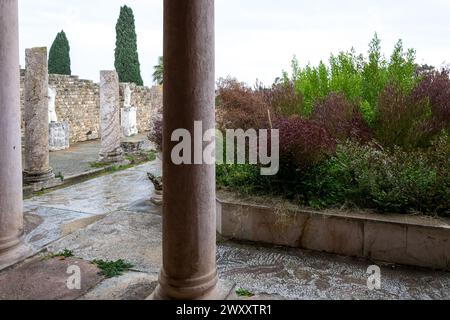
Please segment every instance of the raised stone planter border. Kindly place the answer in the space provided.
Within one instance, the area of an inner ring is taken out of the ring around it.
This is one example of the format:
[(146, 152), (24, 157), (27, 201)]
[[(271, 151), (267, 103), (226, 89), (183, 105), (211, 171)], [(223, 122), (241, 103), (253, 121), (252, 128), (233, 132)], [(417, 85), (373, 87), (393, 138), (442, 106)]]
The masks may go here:
[(238, 240), (250, 241), (330, 253), (347, 256), (365, 258), (375, 261), (430, 268), (450, 271), (450, 219), (435, 219), (427, 217), (400, 215), (379, 215), (359, 213), (352, 214), (326, 213), (296, 209), (279, 209), (274, 206), (255, 205), (235, 200), (217, 200), (217, 230), (223, 237)]

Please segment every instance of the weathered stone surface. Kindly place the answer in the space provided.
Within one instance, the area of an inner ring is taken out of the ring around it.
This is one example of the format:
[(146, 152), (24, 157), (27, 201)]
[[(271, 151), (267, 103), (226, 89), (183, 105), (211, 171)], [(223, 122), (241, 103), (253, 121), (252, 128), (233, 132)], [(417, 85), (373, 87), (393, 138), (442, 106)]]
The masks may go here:
[[(34, 250), (39, 251), (47, 245), (55, 241), (68, 234), (86, 226), (103, 217), (104, 216), (95, 216), (85, 213), (73, 211), (50, 208), (41, 206), (39, 207), (32, 207), (26, 208), (26, 215), (27, 229), (29, 229), (25, 238), (26, 243), (30, 245)], [(36, 226), (28, 226), (29, 223), (37, 219), (41, 219), (40, 223)]]
[(78, 231), (49, 246), (50, 252), (57, 252), (66, 248), (72, 250), (76, 256), (91, 261), (95, 259), (112, 260), (112, 261), (123, 259), (133, 264), (135, 270), (148, 273), (158, 273), (162, 262), (161, 234), (162, 222), (162, 218), (156, 215), (119, 211), (109, 215), (102, 220), (90, 226), (83, 230)]
[(390, 262), (405, 263), (409, 260), (406, 258), (407, 236), (407, 231), (408, 227), (406, 225), (385, 223), (381, 222), (369, 222), (365, 224), (364, 237), (364, 256), (374, 260), (378, 260)]
[(137, 108), (133, 107), (127, 107), (121, 109), (121, 118), (122, 132), (125, 137), (130, 137), (138, 134), (137, 123)]
[(48, 91), (48, 101), (49, 123), (56, 122), (54, 123), (58, 122), (58, 120), (56, 110), (56, 96), (57, 92), (55, 87), (53, 87), (49, 86)]
[(355, 257), (362, 257), (364, 250), (364, 242), (363, 223), (359, 221), (355, 220), (337, 217), (315, 215), (311, 215), (301, 226), (303, 229), (303, 233), (299, 241), (299, 247), (311, 250), (321, 251)]
[(49, 125), (49, 151), (58, 151), (68, 149), (70, 146), (70, 133), (69, 124), (66, 122), (51, 122)]
[(131, 102), (132, 96), (132, 91), (129, 83), (124, 83), (126, 84), (122, 84), (124, 101), (123, 106), (121, 110), (121, 122), (123, 135), (126, 137), (130, 137), (138, 134), (137, 121), (137, 107), (132, 106)]
[(33, 48), (26, 50), (25, 96), (24, 118), (25, 122), (25, 157), (24, 178), (25, 182), (33, 183), (45, 182), (55, 177), (49, 164), (49, 130), (48, 125), (49, 121), (48, 104), (48, 73), (47, 48)]
[(393, 215), (389, 216), (359, 213), (317, 212), (290, 208), (280, 208), (276, 206), (263, 206), (254, 204), (242, 203), (238, 200), (232, 201), (218, 201), (217, 222), (217, 230), (223, 237), (240, 240), (245, 240), (325, 252), (349, 256), (368, 258), (372, 260), (448, 270), (450, 269), (450, 219), (435, 219), (424, 217), (411, 217), (404, 215)]
[[(0, 273), (0, 300), (70, 300), (77, 299), (104, 279), (98, 274), (99, 270), (93, 265), (88, 262), (72, 258), (64, 260), (44, 258), (38, 258), (28, 262), (26, 262), (10, 270)], [(72, 290), (67, 287), (67, 280), (72, 274), (67, 273), (69, 266), (75, 266), (80, 268), (81, 272), (81, 290)]]
[(153, 292), (157, 285), (158, 281), (158, 274), (150, 274), (134, 272), (129, 272), (119, 277), (110, 279), (107, 279), (85, 295), (79, 299), (82, 300), (144, 300)]
[(100, 99), (101, 143), (100, 157), (99, 161), (105, 163), (110, 163), (121, 162), (124, 160), (123, 155), (123, 151), (121, 147), (121, 135), (119, 97), (119, 87), (118, 76), (115, 71), (101, 71), (100, 76), (101, 80), (100, 87)]
[[(147, 177), (147, 172), (139, 168), (151, 168), (148, 170), (153, 170), (150, 164), (132, 169), (116, 173), (91, 180), (66, 188), (57, 190), (38, 197), (27, 200), (25, 204), (30, 207), (43, 206), (63, 210), (81, 212), (87, 213), (93, 215), (103, 215), (125, 207), (138, 200), (147, 198), (153, 193), (153, 187)], [(131, 190), (129, 186), (133, 186)]]

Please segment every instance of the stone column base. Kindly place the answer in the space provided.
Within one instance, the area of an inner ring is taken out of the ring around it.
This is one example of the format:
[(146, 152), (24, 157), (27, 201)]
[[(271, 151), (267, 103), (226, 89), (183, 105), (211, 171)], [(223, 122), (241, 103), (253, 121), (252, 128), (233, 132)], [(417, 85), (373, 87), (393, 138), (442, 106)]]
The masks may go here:
[(108, 164), (121, 163), (125, 161), (124, 154), (123, 150), (121, 148), (113, 152), (107, 153), (100, 153), (99, 156), (99, 162), (104, 164)]
[(32, 256), (35, 252), (27, 245), (22, 243), (22, 239), (19, 239), (19, 244), (5, 251), (0, 251), (0, 270), (7, 268)]
[[(226, 300), (232, 295), (235, 285), (233, 282), (227, 281), (219, 280), (215, 287), (195, 298), (195, 299), (183, 297), (182, 291), (178, 293), (182, 294), (177, 299), (181, 300), (212, 301), (219, 301)], [(175, 298), (168, 297), (165, 292), (161, 285), (159, 285), (152, 294), (146, 300), (162, 301), (173, 300)]]
[(161, 190), (155, 190), (155, 193), (150, 200), (152, 203), (159, 206), (163, 204), (163, 191)]
[(23, 174), (23, 180), (25, 184), (45, 183), (46, 182), (55, 178), (55, 176), (51, 167), (49, 170), (45, 172), (41, 172), (37, 173), (38, 172), (30, 172), (24, 171)]

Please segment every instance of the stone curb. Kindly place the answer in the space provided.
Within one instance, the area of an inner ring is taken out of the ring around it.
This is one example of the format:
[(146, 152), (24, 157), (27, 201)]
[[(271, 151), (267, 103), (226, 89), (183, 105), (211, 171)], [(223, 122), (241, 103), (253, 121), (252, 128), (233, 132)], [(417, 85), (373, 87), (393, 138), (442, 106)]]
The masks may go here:
[(250, 241), (317, 251), (353, 257), (366, 258), (375, 261), (430, 268), (450, 271), (450, 221), (446, 219), (433, 219), (426, 217), (396, 215), (392, 216), (373, 215), (365, 213), (347, 214), (341, 214), (323, 213), (314, 211), (287, 209), (279, 209), (270, 206), (254, 205), (237, 201), (228, 201), (217, 200), (217, 230), (223, 237), (239, 240)]

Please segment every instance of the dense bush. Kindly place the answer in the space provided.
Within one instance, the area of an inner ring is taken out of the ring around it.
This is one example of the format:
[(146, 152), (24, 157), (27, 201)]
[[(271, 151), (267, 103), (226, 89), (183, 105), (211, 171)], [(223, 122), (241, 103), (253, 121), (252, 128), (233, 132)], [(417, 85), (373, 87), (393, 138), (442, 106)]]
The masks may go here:
[(379, 113), (376, 131), (376, 138), (384, 145), (390, 147), (395, 146), (399, 146), (405, 149), (413, 149), (429, 147), (432, 141), (443, 131), (448, 129), (450, 125), (450, 81), (447, 69), (439, 72), (433, 72), (424, 77), (412, 90), (410, 94), (405, 94), (403, 89), (395, 85), (391, 85), (387, 86), (381, 95), (379, 103)]
[(322, 127), (325, 128), (332, 137), (339, 141), (344, 141), (348, 139), (365, 142), (370, 140), (371, 136), (370, 130), (359, 109), (356, 105), (348, 101), (343, 94), (331, 93), (324, 101), (315, 105), (311, 119), (313, 120)]
[(302, 94), (296, 91), (293, 83), (289, 81), (282, 83), (275, 83), (272, 87), (267, 89), (261, 88), (263, 92), (266, 103), (272, 106), (275, 112), (283, 116), (287, 116), (298, 115), (303, 113), (303, 98)]
[(315, 104), (321, 101), (333, 92), (342, 93), (347, 99), (360, 107), (364, 118), (371, 125), (376, 118), (378, 97), (387, 84), (394, 84), (406, 92), (412, 89), (417, 79), (417, 67), (415, 61), (415, 51), (411, 49), (405, 51), (401, 40), (397, 43), (389, 60), (385, 59), (381, 52), (380, 39), (375, 35), (369, 46), (368, 57), (356, 53), (353, 49), (348, 52), (342, 52), (337, 55), (331, 55), (328, 67), (323, 61), (316, 67), (309, 65), (301, 69), (295, 56), (292, 62), (292, 73), (290, 77), (286, 71), (283, 76), (285, 82), (294, 81), (296, 90), (304, 96), (304, 106), (301, 114), (308, 117), (313, 111)]
[(283, 196), (300, 204), (316, 208), (345, 206), (352, 207), (372, 208), (382, 212), (393, 213), (411, 213), (420, 212), (450, 216), (450, 161), (448, 156), (450, 151), (450, 139), (439, 139), (435, 144), (432, 152), (406, 152), (398, 148), (391, 150), (384, 150), (375, 145), (371, 146), (350, 142), (339, 145), (335, 155), (315, 166), (305, 169), (295, 169), (290, 166), (282, 165), (279, 175), (272, 177), (261, 177), (257, 166), (244, 165), (240, 166), (218, 166), (218, 182), (219, 186), (231, 188), (240, 192), (249, 193), (262, 193)]
[(298, 117), (291, 117), (278, 120), (275, 127), (279, 129), (280, 133), (280, 161), (286, 166), (293, 166), (297, 168), (305, 168), (316, 165), (334, 153), (336, 149), (336, 142), (326, 129), (321, 126), (314, 121), (302, 119)]
[(157, 148), (157, 151), (162, 151), (163, 149), (163, 122), (162, 118), (157, 118), (150, 127), (150, 129), (148, 135), (149, 140), (154, 143), (156, 148)]
[[(350, 201), (359, 206), (374, 208), (388, 212), (399, 212), (403, 213), (415, 211), (450, 214), (450, 204), (449, 199), (450, 191), (448, 182), (450, 166), (448, 161), (434, 161), (424, 152), (406, 152), (398, 148), (388, 151), (368, 146), (362, 146), (358, 144), (347, 143), (339, 146), (335, 157), (331, 158), (323, 167), (322, 178), (329, 181), (330, 188), (329, 193), (334, 195), (338, 193), (342, 195), (341, 201)], [(443, 148), (442, 144), (437, 148)]]
[(398, 42), (390, 59), (385, 59), (381, 53), (380, 41), (377, 36), (371, 42), (367, 58), (352, 51), (331, 56), (329, 66), (321, 62), (318, 67), (300, 67), (296, 58), (292, 63), (292, 77), (286, 73), (270, 87), (259, 85), (251, 88), (234, 80), (222, 80), (218, 85), (217, 108), (220, 128), (264, 129), (273, 128), (280, 130), (280, 170), (276, 176), (261, 176), (258, 165), (219, 165), (217, 169), (218, 185), (245, 193), (258, 193), (283, 196), (300, 204), (316, 208), (350, 206), (375, 209), (382, 212), (395, 212), (400, 213), (419, 212), (450, 216), (450, 82), (449, 71), (445, 69), (438, 71), (427, 65), (415, 65), (415, 50), (404, 50), (402, 42)]
[(220, 79), (218, 85), (218, 94), (217, 103), (219, 111), (219, 126), (223, 129), (266, 129), (271, 128), (273, 119), (274, 113), (271, 105), (267, 103), (263, 90), (255, 90), (242, 83), (237, 82), (235, 79)]

